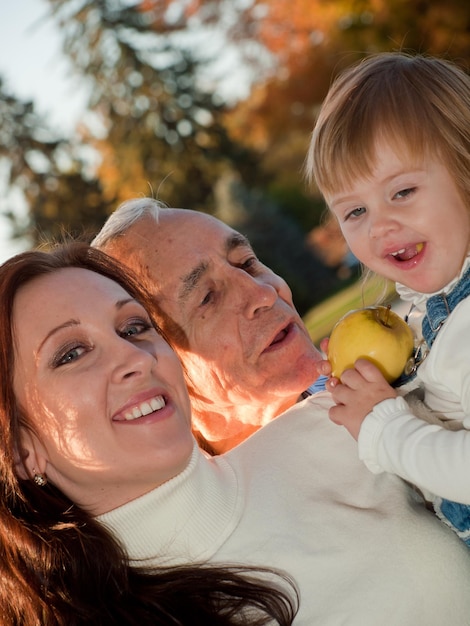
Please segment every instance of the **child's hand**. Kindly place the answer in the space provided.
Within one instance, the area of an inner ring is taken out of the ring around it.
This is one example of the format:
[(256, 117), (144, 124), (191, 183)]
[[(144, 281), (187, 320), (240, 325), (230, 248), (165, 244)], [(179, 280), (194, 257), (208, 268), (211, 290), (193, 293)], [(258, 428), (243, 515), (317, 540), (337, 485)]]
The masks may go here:
[(327, 355), (328, 351), (329, 337), (324, 337), (320, 342), (320, 348), (323, 353)]
[(359, 434), (360, 428), (364, 419), (374, 406), (385, 399), (397, 397), (397, 392), (390, 386), (376, 366), (366, 359), (360, 359), (355, 362), (355, 367), (342, 373), (341, 380), (331, 377), (327, 382), (326, 387), (332, 394), (333, 400), (337, 403), (329, 411), (329, 417), (336, 424), (343, 425), (357, 441)]
[[(331, 375), (332, 368), (330, 362), (325, 358), (318, 362), (317, 367), (318, 374), (327, 377)], [(328, 342), (330, 340), (327, 338), (323, 338), (320, 343), (320, 349), (324, 356), (327, 352)]]

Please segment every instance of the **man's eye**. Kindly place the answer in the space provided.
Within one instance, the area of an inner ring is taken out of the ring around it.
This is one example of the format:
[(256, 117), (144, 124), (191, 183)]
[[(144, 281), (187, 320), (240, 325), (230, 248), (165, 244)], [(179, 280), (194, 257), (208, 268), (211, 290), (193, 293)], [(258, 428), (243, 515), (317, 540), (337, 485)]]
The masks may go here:
[(256, 263), (258, 261), (257, 257), (253, 257), (255, 256), (248, 258), (245, 262), (241, 264), (241, 268), (245, 270), (248, 270), (252, 268)]
[(200, 304), (202, 306), (209, 304), (210, 304), (213, 298), (213, 291), (209, 291), (202, 300)]

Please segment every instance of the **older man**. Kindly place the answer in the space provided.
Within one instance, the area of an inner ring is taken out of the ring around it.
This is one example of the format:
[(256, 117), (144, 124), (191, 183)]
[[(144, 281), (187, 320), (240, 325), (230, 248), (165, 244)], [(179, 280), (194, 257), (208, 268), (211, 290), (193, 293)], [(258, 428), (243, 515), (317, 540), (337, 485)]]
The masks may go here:
[(287, 283), (259, 261), (246, 238), (216, 218), (196, 211), (165, 208), (152, 199), (139, 199), (125, 202), (110, 217), (93, 243), (134, 270), (154, 295), (162, 314), (161, 326), (168, 334), (186, 369), (192, 399), (194, 428), (211, 447), (214, 452), (221, 453), (235, 446), (263, 425), (289, 408), (320, 374), (321, 358), (292, 302), (292, 295)]

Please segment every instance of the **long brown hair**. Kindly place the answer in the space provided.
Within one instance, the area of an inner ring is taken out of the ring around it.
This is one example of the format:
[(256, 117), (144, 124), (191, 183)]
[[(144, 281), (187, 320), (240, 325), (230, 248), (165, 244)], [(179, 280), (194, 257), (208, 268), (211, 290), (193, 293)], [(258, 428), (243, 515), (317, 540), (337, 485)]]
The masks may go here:
[(15, 331), (12, 320), (13, 305), (19, 288), (37, 277), (68, 267), (84, 268), (108, 277), (119, 284), (152, 313), (152, 301), (121, 266), (102, 252), (85, 244), (74, 243), (60, 246), (50, 252), (31, 251), (20, 254), (0, 266), (0, 623), (4, 626), (116, 626), (125, 624), (138, 626), (163, 625), (219, 626), (276, 624), (286, 626), (292, 623), (298, 605), (295, 589), (290, 579), (269, 570), (203, 565), (148, 569), (130, 566), (125, 552), (108, 530), (51, 484), (39, 488), (31, 480), (20, 480), (15, 465), (18, 461), (21, 428), (29, 425), (19, 409), (13, 390)]

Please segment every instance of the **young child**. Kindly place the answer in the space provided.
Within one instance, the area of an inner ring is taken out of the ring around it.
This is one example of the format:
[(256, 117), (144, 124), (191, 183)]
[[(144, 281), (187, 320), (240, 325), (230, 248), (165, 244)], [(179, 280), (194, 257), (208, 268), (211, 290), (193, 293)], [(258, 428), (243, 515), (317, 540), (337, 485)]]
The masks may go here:
[(352, 252), (366, 267), (396, 283), (398, 294), (422, 312), (422, 334), (430, 351), (418, 367), (416, 380), (424, 389), (424, 405), (444, 418), (434, 425), (414, 415), (406, 400), (384, 380), (379, 371), (368, 361), (360, 360), (338, 380), (333, 378), (327, 383), (337, 404), (329, 414), (334, 422), (345, 426), (358, 441), (360, 457), (372, 472), (390, 471), (417, 485), (432, 502), (437, 513), (470, 547), (470, 348), (470, 77), (455, 65), (442, 59), (399, 53), (383, 53), (368, 58), (344, 72), (333, 84), (322, 106), (313, 134), (306, 164), (307, 177), (315, 181), (339, 223)]

